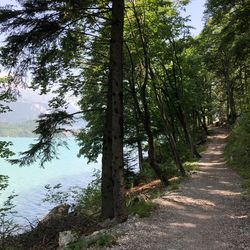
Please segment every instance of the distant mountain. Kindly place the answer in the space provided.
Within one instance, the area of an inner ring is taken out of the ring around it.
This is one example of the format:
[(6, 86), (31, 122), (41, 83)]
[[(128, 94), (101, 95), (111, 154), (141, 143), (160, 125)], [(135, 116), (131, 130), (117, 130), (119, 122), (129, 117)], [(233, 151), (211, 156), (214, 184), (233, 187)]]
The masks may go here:
[(32, 120), (36, 120), (40, 114), (45, 113), (49, 106), (44, 103), (34, 102), (22, 102), (18, 101), (18, 102), (8, 104), (8, 105), (12, 111), (2, 114), (0, 114), (0, 122), (9, 123), (22, 123), (26, 121)]
[[(48, 103), (49, 97), (45, 96), (40, 96), (30, 90), (29, 91), (25, 90), (27, 91), (23, 91), (23, 96), (15, 102), (7, 104), (12, 111), (10, 112), (0, 114), (0, 136), (31, 136), (33, 135), (31, 131), (33, 131), (35, 127), (35, 123), (34, 121), (38, 119), (39, 115), (48, 112), (49, 108)], [(73, 126), (73, 130), (77, 130), (85, 126), (85, 122), (80, 119)], [(67, 111), (70, 113), (73, 113), (79, 111), (76, 107), (70, 104)]]
[[(13, 103), (7, 104), (10, 108), (13, 111), (1, 114), (0, 115), (0, 122), (15, 123), (21, 123), (32, 120), (36, 120), (39, 116), (40, 114), (44, 114), (49, 109), (48, 104), (40, 102), (30, 102), (26, 100), (22, 100)], [(68, 113), (73, 113), (77, 111), (77, 109), (70, 105), (68, 109)]]
[(27, 122), (17, 123), (19, 124), (12, 123), (0, 122), (0, 136), (3, 137), (34, 137), (34, 133), (33, 132), (36, 126), (34, 121), (25, 121)]

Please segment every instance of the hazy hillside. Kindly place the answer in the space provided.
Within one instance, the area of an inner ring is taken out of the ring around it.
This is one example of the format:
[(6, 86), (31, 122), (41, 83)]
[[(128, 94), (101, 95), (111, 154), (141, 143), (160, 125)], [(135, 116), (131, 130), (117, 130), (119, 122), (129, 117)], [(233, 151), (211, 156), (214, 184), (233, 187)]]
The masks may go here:
[[(10, 112), (0, 114), (0, 136), (2, 136), (27, 137), (33, 136), (32, 132), (35, 128), (35, 122), (41, 113), (45, 113), (49, 108), (47, 103), (48, 103), (49, 98), (45, 96), (40, 96), (35, 93), (28, 91), (24, 91), (23, 96), (13, 103), (8, 104), (12, 111)], [(73, 125), (75, 130), (76, 130), (84, 126), (84, 121), (80, 121)], [(73, 105), (69, 105), (68, 112), (71, 113), (78, 111)]]
[(35, 135), (31, 132), (35, 129), (35, 122), (33, 121), (27, 121), (25, 122), (24, 122), (16, 124), (14, 123), (0, 122), (0, 136), (3, 137), (32, 137)]
[(41, 113), (45, 113), (48, 107), (48, 105), (44, 103), (34, 102), (29, 102), (19, 101), (14, 103), (8, 104), (12, 111), (0, 115), (1, 122), (8, 123), (21, 123), (26, 121), (35, 120), (36, 120)]

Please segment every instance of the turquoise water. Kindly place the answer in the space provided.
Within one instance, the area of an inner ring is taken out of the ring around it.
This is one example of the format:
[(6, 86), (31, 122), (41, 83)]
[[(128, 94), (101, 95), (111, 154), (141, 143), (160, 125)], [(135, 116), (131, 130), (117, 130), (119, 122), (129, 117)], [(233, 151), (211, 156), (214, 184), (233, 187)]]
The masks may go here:
[[(14, 166), (1, 159), (0, 160), (0, 174), (9, 176), (9, 186), (0, 196), (0, 205), (4, 199), (14, 191), (19, 196), (15, 198), (16, 211), (18, 212), (16, 219), (17, 222), (23, 224), (27, 223), (26, 217), (29, 221), (40, 220), (54, 205), (42, 202), (42, 200), (46, 192), (44, 186), (48, 184), (54, 185), (60, 183), (63, 185), (63, 189), (67, 189), (71, 186), (77, 186), (86, 187), (87, 185), (93, 178), (94, 169), (101, 169), (101, 159), (99, 158), (97, 162), (88, 164), (86, 159), (77, 157), (77, 155), (79, 148), (73, 137), (67, 139), (69, 149), (65, 148), (59, 148), (59, 159), (56, 159), (46, 164), (44, 168), (40, 168), (38, 163), (25, 167)], [(29, 138), (0, 138), (0, 140), (13, 141), (12, 151), (17, 152), (27, 150), (30, 143), (33, 143), (35, 139)]]

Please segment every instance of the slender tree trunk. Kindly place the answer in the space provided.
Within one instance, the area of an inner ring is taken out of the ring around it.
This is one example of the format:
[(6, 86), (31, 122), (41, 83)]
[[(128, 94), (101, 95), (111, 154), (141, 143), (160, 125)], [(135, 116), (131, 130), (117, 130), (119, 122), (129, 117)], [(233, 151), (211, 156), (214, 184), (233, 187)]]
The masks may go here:
[(227, 119), (229, 123), (229, 124), (233, 124), (236, 120), (235, 101), (234, 103), (234, 101), (233, 88), (231, 80), (230, 81), (227, 77), (226, 81), (226, 85), (227, 101)]
[[(137, 146), (138, 152), (138, 156), (139, 170), (142, 171), (143, 169), (143, 156), (142, 143), (140, 139), (137, 139)], [(139, 138), (139, 133), (137, 133), (137, 137)]]
[(193, 139), (192, 139), (190, 134), (188, 130), (187, 124), (185, 116), (181, 107), (179, 106), (178, 110), (178, 114), (179, 120), (181, 124), (183, 129), (186, 142), (189, 145), (190, 149), (190, 150), (193, 156), (198, 157), (196, 158), (201, 158), (201, 156), (198, 152), (195, 145), (194, 144)]
[(149, 61), (147, 43), (145, 37), (136, 8), (134, 2), (133, 3), (133, 10), (138, 28), (139, 33), (143, 50), (144, 58), (144, 64), (143, 66), (145, 70), (144, 78), (144, 82), (141, 88), (141, 94), (143, 109), (143, 119), (144, 129), (147, 136), (149, 149), (148, 152), (149, 163), (151, 167), (155, 172), (156, 174), (166, 186), (169, 184), (168, 179), (164, 174), (157, 163), (156, 164), (155, 154), (155, 150), (154, 139), (151, 127), (151, 119), (147, 101), (147, 88), (149, 76)]
[(107, 97), (107, 107), (105, 117), (104, 135), (103, 142), (103, 146), (102, 169), (102, 183), (101, 187), (102, 197), (102, 209), (101, 216), (105, 219), (114, 217), (114, 204), (113, 193), (112, 160), (112, 109), (111, 111), (112, 103), (112, 90), (111, 85), (109, 80), (108, 92)]
[(126, 220), (127, 216), (125, 200), (125, 190), (123, 164), (123, 96), (123, 35), (124, 13), (124, 0), (114, 0), (112, 6), (112, 19), (111, 42), (110, 52), (111, 74), (112, 98), (112, 161), (113, 185), (114, 213), (115, 217), (118, 222), (122, 222)]
[(133, 97), (135, 110), (134, 111), (136, 121), (137, 121), (135, 125), (136, 127), (136, 131), (137, 141), (139, 168), (141, 172), (143, 168), (143, 156), (142, 143), (140, 137), (140, 129), (139, 124), (140, 119), (143, 119), (143, 117), (138, 100), (136, 92), (135, 83), (134, 72), (135, 74), (134, 64), (132, 56), (129, 48), (127, 44), (125, 44), (127, 49), (131, 65), (131, 79), (129, 82), (130, 90)]
[[(162, 101), (161, 101), (156, 88), (155, 84), (153, 84), (153, 88), (157, 103), (159, 109), (161, 114), (162, 121), (163, 121), (165, 125), (165, 129), (168, 142), (177, 167), (179, 170), (182, 176), (185, 176), (186, 174), (185, 170), (182, 164), (179, 151), (176, 144), (176, 140), (174, 132), (173, 133), (174, 129), (172, 121), (173, 120), (171, 117), (171, 121), (169, 121), (164, 110), (164, 105)], [(151, 68), (150, 73), (151, 71), (151, 76), (155, 81), (155, 76)]]
[(176, 142), (172, 134), (170, 132), (169, 136), (169, 140), (170, 146), (172, 153), (174, 156), (177, 167), (179, 170), (182, 176), (185, 176), (186, 174), (184, 167), (183, 167), (179, 152), (177, 148)]
[(167, 176), (164, 175), (164, 174), (157, 163), (156, 164), (155, 153), (155, 148), (153, 134), (151, 128), (151, 121), (150, 114), (146, 100), (143, 101), (144, 109), (144, 117), (145, 117), (144, 121), (144, 125), (145, 131), (147, 135), (148, 139), (148, 147), (149, 145), (148, 153), (149, 163), (150, 165), (157, 175), (161, 180), (166, 187), (169, 184)]
[(206, 122), (206, 118), (204, 112), (204, 110), (201, 110), (202, 114), (201, 117), (198, 111), (197, 110), (197, 114), (199, 118), (201, 125), (203, 129), (206, 134), (206, 135), (210, 135), (209, 134)]
[(224, 60), (222, 61), (223, 65), (223, 71), (222, 73), (224, 77), (225, 87), (227, 99), (227, 120), (229, 124), (233, 124), (236, 120), (236, 114), (234, 98), (234, 91), (233, 84), (230, 77), (230, 63), (228, 57), (227, 59), (227, 55), (224, 55)]

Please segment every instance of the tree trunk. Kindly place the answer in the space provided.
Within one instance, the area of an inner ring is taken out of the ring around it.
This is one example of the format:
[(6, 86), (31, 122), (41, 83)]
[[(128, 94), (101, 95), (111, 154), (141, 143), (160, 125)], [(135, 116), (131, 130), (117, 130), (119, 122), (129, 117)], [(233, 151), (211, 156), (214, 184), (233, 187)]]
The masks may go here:
[(142, 143), (140, 139), (138, 139), (137, 142), (138, 156), (139, 170), (142, 171), (143, 169), (143, 156)]
[(184, 167), (183, 167), (179, 152), (176, 145), (176, 142), (172, 134), (170, 132), (169, 136), (169, 140), (170, 146), (172, 153), (174, 156), (177, 167), (179, 170), (182, 176), (186, 176), (186, 173)]
[(194, 144), (193, 139), (192, 139), (187, 127), (187, 124), (185, 116), (181, 107), (179, 106), (178, 110), (178, 114), (179, 120), (181, 124), (183, 129), (186, 142), (190, 147), (190, 152), (191, 150), (192, 155), (198, 158), (201, 158), (201, 156), (198, 152), (195, 145)]
[(102, 199), (102, 210), (101, 215), (103, 219), (112, 218), (114, 217), (114, 211), (113, 188), (112, 165), (112, 109), (111, 111), (112, 103), (112, 95), (111, 91), (112, 91), (111, 85), (109, 80), (108, 92), (107, 97), (107, 107), (105, 115), (105, 121), (104, 132), (103, 145), (102, 168), (102, 183), (101, 187)]
[(123, 171), (124, 164), (123, 159), (123, 31), (124, 9), (124, 0), (114, 0), (112, 6), (112, 21), (111, 30), (110, 53), (110, 73), (107, 100), (106, 118), (105, 121), (103, 146), (102, 171), (102, 218), (111, 218), (115, 217), (118, 222), (122, 222), (127, 219), (127, 215), (125, 201), (125, 189)]
[(231, 81), (228, 79), (226, 79), (226, 85), (227, 101), (227, 119), (229, 123), (229, 124), (233, 124), (236, 120), (235, 101), (234, 103), (233, 87)]
[(115, 217), (118, 222), (122, 222), (126, 220), (127, 216), (125, 200), (125, 190), (123, 164), (124, 166), (123, 159), (123, 34), (124, 12), (124, 0), (114, 0), (112, 7), (112, 23), (111, 36), (110, 57), (111, 75), (112, 97), (112, 161), (113, 185), (114, 213)]
[(143, 66), (145, 70), (144, 78), (144, 82), (142, 85), (141, 90), (141, 94), (143, 109), (143, 115), (142, 113), (144, 128), (145, 132), (147, 136), (149, 149), (148, 152), (149, 163), (151, 167), (155, 172), (156, 174), (166, 186), (169, 184), (168, 179), (164, 174), (157, 163), (156, 164), (155, 153), (155, 148), (153, 135), (151, 127), (151, 119), (146, 96), (147, 96), (147, 88), (149, 76), (149, 64), (148, 51), (147, 44), (141, 25), (140, 20), (138, 16), (134, 2), (133, 3), (133, 10), (138, 28), (138, 29), (140, 36), (143, 51), (144, 57), (144, 64)]

